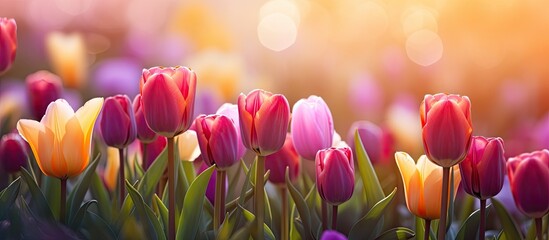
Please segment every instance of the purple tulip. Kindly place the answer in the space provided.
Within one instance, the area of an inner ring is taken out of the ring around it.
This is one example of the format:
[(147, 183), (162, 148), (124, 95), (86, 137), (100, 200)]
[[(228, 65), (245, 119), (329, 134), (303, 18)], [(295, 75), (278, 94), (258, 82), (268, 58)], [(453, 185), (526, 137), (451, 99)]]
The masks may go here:
[(20, 135), (16, 133), (8, 133), (1, 138), (0, 143), (0, 173), (2, 170), (7, 173), (14, 173), (19, 171), (22, 167), (26, 167), (27, 163), (27, 146), (26, 142), (22, 139)]
[(59, 98), (61, 98), (62, 90), (62, 83), (60, 78), (56, 75), (47, 71), (43, 70), (32, 74), (28, 75), (26, 79), (26, 85), (30, 103), (30, 107), (35, 120), (40, 120), (44, 115), (48, 105)]
[(347, 237), (341, 233), (338, 232), (334, 230), (325, 230), (322, 234), (320, 240), (347, 240)]
[(370, 160), (373, 164), (381, 162), (384, 154), (384, 138), (382, 129), (378, 126), (368, 121), (358, 121), (353, 123), (348, 133), (347, 142), (353, 151), (353, 155), (356, 159), (356, 152), (355, 148), (354, 139), (355, 131), (359, 130), (358, 131), (359, 136)]
[[(213, 206), (215, 203), (215, 188), (217, 176), (217, 171), (214, 167), (214, 170), (208, 183), (206, 191), (206, 196), (209, 201)], [(199, 174), (204, 171), (208, 168), (208, 164), (207, 166), (204, 161), (197, 170), (198, 175)], [(228, 186), (228, 179), (226, 174), (225, 185), (225, 195), (227, 194)]]
[(117, 95), (113, 97), (108, 97), (105, 101), (101, 115), (100, 124), (101, 133), (105, 142), (108, 146), (119, 148), (124, 148), (126, 147), (135, 140), (137, 134), (135, 117), (130, 99), (125, 95)]
[(143, 143), (149, 143), (155, 141), (158, 136), (155, 132), (150, 129), (146, 122), (146, 120), (143, 111), (141, 98), (141, 94), (139, 94), (134, 98), (133, 105), (133, 109), (135, 117), (137, 134), (137, 138)]
[(265, 157), (265, 169), (270, 170), (269, 181), (276, 184), (285, 184), (285, 173), (287, 166), (289, 170), (289, 174), (290, 182), (294, 180), (298, 177), (300, 170), (300, 158), (295, 148), (290, 134), (287, 134), (285, 142), (281, 150)]
[(204, 162), (209, 166), (215, 164), (218, 169), (223, 170), (237, 163), (239, 159), (237, 155), (237, 143), (238, 145), (237, 131), (232, 120), (224, 115), (200, 115), (195, 121), (197, 136), (199, 145)]
[(330, 148), (318, 151), (315, 162), (316, 170), (316, 178), (317, 188), (320, 195), (326, 202), (332, 205), (338, 205), (350, 199), (353, 193), (355, 183), (353, 159), (351, 149), (347, 147), (341, 148), (335, 148)]

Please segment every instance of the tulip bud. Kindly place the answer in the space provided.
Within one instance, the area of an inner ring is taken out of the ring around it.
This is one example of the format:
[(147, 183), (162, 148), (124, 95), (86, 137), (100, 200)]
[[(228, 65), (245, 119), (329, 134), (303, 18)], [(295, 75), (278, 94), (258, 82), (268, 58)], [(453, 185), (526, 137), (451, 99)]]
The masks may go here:
[(168, 68), (156, 67), (148, 69), (144, 69), (142, 75), (140, 82), (140, 89), (142, 97), (143, 111), (148, 126), (155, 132), (160, 135), (167, 137), (173, 137), (189, 129), (192, 122), (196, 88), (196, 74), (188, 68), (180, 66)]
[(507, 165), (508, 175), (514, 200), (517, 207), (520, 211), (529, 217), (534, 218), (540, 218), (549, 212), (549, 151), (546, 149), (539, 151), (535, 151), (531, 153), (524, 153), (518, 156), (509, 159)]
[(242, 159), (246, 151), (246, 147), (243, 145), (242, 140), (240, 128), (239, 114), (238, 110), (238, 106), (235, 104), (224, 103), (217, 111), (216, 114), (223, 115), (227, 116), (228, 117), (233, 121), (234, 125), (237, 130), (238, 146), (238, 159)]
[(334, 230), (325, 230), (322, 234), (320, 240), (347, 240), (347, 237), (341, 233), (338, 232)]
[(62, 84), (60, 78), (56, 75), (47, 71), (43, 70), (27, 76), (26, 81), (27, 90), (30, 101), (31, 109), (34, 119), (38, 120), (42, 118), (49, 104), (54, 101), (61, 97), (62, 89)]
[(198, 140), (196, 132), (193, 130), (187, 130), (187, 131), (181, 134), (176, 137), (176, 141), (178, 145), (179, 156), (181, 160), (186, 161), (193, 161), (198, 158), (201, 153), (198, 144)]
[(462, 177), (464, 190), (469, 194), (480, 199), (488, 199), (498, 194), (502, 190), (506, 168), (506, 163), (504, 155), (503, 142), (502, 138), (487, 138), (479, 136), (473, 136), (472, 143), (469, 152), (465, 159), (459, 164), (460, 168), (460, 172)]
[(241, 94), (238, 99), (239, 116), (240, 122), (241, 137), (245, 147), (253, 151), (257, 154), (263, 156), (269, 155), (281, 149), (284, 144), (289, 123), (290, 111), (288, 102), (284, 96), (280, 94), (275, 94), (262, 90), (257, 89), (252, 91), (247, 95)]
[(356, 153), (354, 141), (354, 135), (357, 130), (360, 138), (368, 156), (370, 160), (373, 164), (381, 162), (381, 160), (383, 157), (383, 133), (382, 129), (378, 126), (368, 121), (358, 121), (353, 123), (348, 133), (347, 138), (347, 142), (350, 146), (353, 151), (353, 155), (356, 159)]
[(200, 148), (204, 162), (209, 166), (216, 164), (217, 168), (223, 170), (238, 162), (237, 153), (237, 136), (235, 127), (231, 119), (223, 115), (200, 115), (195, 121), (197, 135)]
[(451, 95), (441, 93), (434, 95), (426, 95), (420, 107), (420, 113), (422, 128), (423, 145), (428, 158), (436, 164), (443, 167), (451, 167), (461, 162), (467, 154), (471, 143), (472, 135), (472, 125), (470, 107), (471, 103), (467, 96)]
[(273, 183), (278, 184), (286, 184), (285, 175), (287, 166), (289, 170), (289, 175), (290, 181), (294, 181), (298, 177), (300, 170), (300, 158), (294, 146), (291, 135), (287, 134), (285, 142), (281, 150), (265, 157), (265, 166), (266, 170), (270, 170), (269, 180)]
[[(166, 137), (160, 136), (157, 139), (150, 143), (141, 145), (142, 152), (143, 154), (143, 150), (146, 154), (145, 154), (142, 159), (143, 165), (143, 169), (146, 171), (154, 162), (162, 152), (165, 148), (167, 144), (167, 140)], [(146, 152), (144, 149), (146, 148)]]
[(142, 105), (141, 94), (139, 94), (134, 98), (133, 105), (133, 109), (135, 117), (136, 122), (137, 138), (143, 143), (148, 143), (152, 142), (157, 139), (157, 134), (148, 127), (150, 126), (147, 125), (143, 111)]
[(11, 66), (15, 59), (17, 47), (17, 28), (16, 21), (13, 19), (4, 18), (0, 18), (0, 74), (6, 72)]
[(125, 148), (136, 139), (136, 124), (133, 110), (132, 108), (130, 99), (125, 95), (117, 95), (115, 96), (106, 98), (101, 115), (100, 123), (101, 133), (105, 142), (109, 146), (119, 148)]
[(322, 98), (317, 96), (311, 96), (308, 98), (297, 101), (293, 107), (292, 111), (291, 132), (295, 148), (301, 157), (309, 160), (313, 160), (319, 150), (331, 147), (334, 133), (333, 119), (329, 108)]
[(316, 170), (316, 178), (317, 188), (320, 195), (327, 203), (334, 205), (338, 205), (350, 199), (353, 193), (355, 183), (354, 172), (354, 167), (352, 153), (350, 148), (347, 147), (343, 148), (329, 148), (318, 151), (315, 162)]
[(0, 143), (0, 173), (2, 169), (5, 173), (14, 173), (19, 171), (22, 167), (26, 167), (27, 163), (27, 145), (18, 133), (8, 133), (1, 138)]

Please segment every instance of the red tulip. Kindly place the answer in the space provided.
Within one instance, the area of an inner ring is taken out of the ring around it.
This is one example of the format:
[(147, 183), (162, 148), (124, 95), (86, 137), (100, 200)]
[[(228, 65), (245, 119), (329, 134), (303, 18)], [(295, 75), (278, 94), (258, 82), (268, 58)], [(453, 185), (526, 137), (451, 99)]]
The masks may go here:
[(139, 94), (134, 98), (133, 105), (133, 109), (135, 117), (136, 122), (137, 138), (143, 143), (148, 143), (152, 142), (157, 138), (157, 134), (153, 131), (151, 130), (147, 124), (143, 111), (141, 98), (141, 94)]
[(420, 112), (422, 128), (423, 143), (426, 154), (431, 161), (440, 166), (445, 167), (450, 167), (459, 163), (464, 159), (468, 152), (472, 137), (472, 125), (470, 109), (471, 104), (468, 97), (464, 96), (443, 94), (441, 93), (434, 95), (426, 95), (420, 108)]
[(514, 200), (518, 209), (526, 215), (532, 218), (540, 218), (549, 212), (549, 151), (545, 149), (540, 151), (535, 151), (531, 153), (524, 153), (518, 156), (509, 159), (507, 165), (508, 175)]
[(353, 159), (351, 149), (347, 147), (341, 148), (335, 148), (330, 148), (318, 151), (315, 162), (316, 170), (316, 178), (317, 188), (320, 195), (326, 202), (334, 205), (338, 205), (350, 199), (353, 193), (355, 183)]
[(10, 18), (11, 19), (5, 18), (0, 18), (0, 74), (1, 74), (8, 70), (11, 66), (15, 59), (17, 47), (17, 25), (15, 20)]
[(117, 95), (115, 96), (106, 98), (101, 114), (100, 123), (101, 134), (105, 142), (108, 146), (115, 147), (120, 149), (126, 147), (136, 139), (136, 124), (131, 102), (128, 96), (124, 95)]
[(287, 134), (285, 142), (281, 150), (265, 157), (265, 166), (266, 170), (270, 170), (269, 181), (276, 184), (285, 184), (285, 173), (287, 166), (289, 170), (289, 174), (290, 182), (294, 180), (298, 177), (300, 170), (300, 158), (294, 146), (291, 135)]
[(262, 156), (267, 156), (281, 149), (284, 144), (289, 123), (290, 114), (290, 110), (288, 102), (284, 96), (280, 94), (275, 94), (262, 90), (257, 89), (252, 91), (247, 95), (241, 94), (238, 99), (238, 103), (241, 135), (244, 146)]
[(0, 143), (0, 172), (13, 173), (18, 172), (22, 167), (26, 167), (27, 163), (27, 145), (20, 135), (16, 133), (8, 133), (1, 138)]
[(140, 89), (142, 97), (143, 111), (148, 126), (155, 132), (160, 135), (167, 137), (173, 137), (189, 129), (192, 122), (196, 88), (196, 74), (188, 68), (179, 66), (167, 68), (157, 67), (143, 70), (142, 77), (140, 81)]
[(26, 79), (26, 84), (29, 100), (30, 100), (31, 110), (35, 120), (40, 120), (44, 115), (48, 105), (52, 102), (56, 100), (61, 97), (62, 89), (62, 83), (60, 78), (56, 75), (47, 71), (43, 70), (32, 74), (28, 75)]
[(506, 162), (504, 157), (503, 140), (500, 138), (487, 138), (479, 136), (473, 136), (472, 143), (469, 152), (465, 159), (459, 164), (462, 178), (462, 185), (467, 193), (479, 199), (488, 199), (498, 194), (502, 190), (506, 168), (505, 166)]
[(217, 168), (223, 170), (233, 165), (238, 162), (238, 145), (237, 131), (231, 119), (223, 115), (200, 115), (195, 121), (197, 136), (203, 160), (209, 166), (216, 164)]

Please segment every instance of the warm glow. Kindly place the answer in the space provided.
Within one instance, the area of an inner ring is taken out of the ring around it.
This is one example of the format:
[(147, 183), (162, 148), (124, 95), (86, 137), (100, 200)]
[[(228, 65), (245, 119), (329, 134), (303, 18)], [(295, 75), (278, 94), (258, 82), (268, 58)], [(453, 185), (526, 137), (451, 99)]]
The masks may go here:
[(419, 65), (424, 66), (428, 66), (433, 64), (440, 60), (442, 56), (443, 52), (443, 46), (442, 41), (439, 35), (429, 30), (419, 30), (409, 36), (406, 42), (406, 49), (408, 57), (414, 62)]
[(280, 51), (284, 50), (293, 45), (296, 39), (297, 35), (297, 27), (293, 19), (289, 16), (285, 14), (279, 13), (273, 13), (262, 18), (257, 27), (257, 32), (259, 40), (263, 46), (274, 51)]

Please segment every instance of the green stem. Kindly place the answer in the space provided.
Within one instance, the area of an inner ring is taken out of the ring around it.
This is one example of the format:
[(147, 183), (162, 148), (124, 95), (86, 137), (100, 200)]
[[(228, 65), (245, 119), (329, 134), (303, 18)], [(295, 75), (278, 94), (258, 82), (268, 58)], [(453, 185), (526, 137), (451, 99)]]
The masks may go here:
[(66, 224), (66, 197), (67, 179), (65, 178), (63, 178), (59, 180), (61, 180), (60, 207), (59, 219), (62, 224)]
[(447, 212), (448, 200), (448, 187), (450, 168), (448, 167), (443, 167), (443, 176), (442, 189), (440, 217), (438, 233), (438, 239), (443, 240), (445, 239), (446, 231)]
[(125, 169), (124, 153), (124, 149), (122, 148), (119, 149), (119, 193), (120, 207), (122, 208), (125, 196), (125, 173), (124, 169)]
[(542, 218), (535, 218), (536, 231), (537, 235), (537, 239), (539, 240), (543, 240), (542, 225)]
[(223, 223), (225, 216), (226, 212), (225, 208), (226, 196), (226, 181), (227, 171), (221, 171), (221, 204), (220, 219), (220, 223)]
[(144, 171), (145, 169), (145, 164), (147, 153), (148, 143), (143, 143), (142, 146), (143, 149), (142, 150), (141, 167)]
[(337, 205), (333, 205), (332, 208), (332, 224), (331, 229), (336, 230), (337, 224), (337, 217), (338, 207)]
[(264, 226), (263, 228), (264, 222), (264, 179), (265, 157), (258, 155), (257, 158), (257, 165), (256, 174), (255, 189), (256, 189), (254, 194), (255, 198), (255, 210), (257, 222), (256, 229), (257, 227), (257, 233), (258, 239), (264, 239)]
[(168, 190), (168, 196), (169, 200), (168, 205), (169, 215), (168, 238), (170, 240), (174, 240), (175, 238), (175, 180), (175, 175), (174, 152), (174, 137), (167, 137), (168, 153), (168, 184), (167, 182)]
[(321, 199), (322, 217), (322, 229), (323, 231), (328, 229), (328, 225), (327, 222), (328, 220), (327, 205), (325, 201)]
[(217, 236), (217, 233), (221, 224), (221, 208), (224, 203), (222, 203), (222, 194), (223, 196), (222, 189), (222, 176), (224, 171), (217, 169), (216, 174), (215, 196), (214, 205), (214, 216), (213, 223), (214, 231)]
[(281, 186), (280, 188), (281, 196), (282, 207), (281, 212), (282, 210), (281, 217), (281, 240), (289, 240), (288, 211), (288, 210), (287, 190), (285, 186)]
[(430, 219), (425, 219), (425, 227), (424, 240), (429, 240), (430, 233), (430, 229), (431, 221)]
[(486, 200), (484, 199), (480, 199), (480, 219), (479, 236), (479, 240), (484, 240), (485, 238), (485, 222), (486, 222), (485, 218)]

